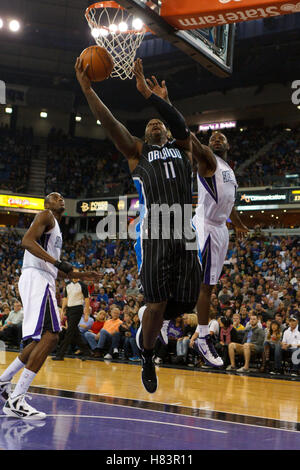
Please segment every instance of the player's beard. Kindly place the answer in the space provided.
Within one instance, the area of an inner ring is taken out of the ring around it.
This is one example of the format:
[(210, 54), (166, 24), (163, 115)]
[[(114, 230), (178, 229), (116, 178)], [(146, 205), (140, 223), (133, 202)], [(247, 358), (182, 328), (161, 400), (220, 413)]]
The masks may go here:
[(151, 133), (147, 136), (146, 140), (148, 144), (153, 145), (157, 145), (161, 146), (168, 141), (166, 133), (165, 135), (162, 131), (159, 133)]

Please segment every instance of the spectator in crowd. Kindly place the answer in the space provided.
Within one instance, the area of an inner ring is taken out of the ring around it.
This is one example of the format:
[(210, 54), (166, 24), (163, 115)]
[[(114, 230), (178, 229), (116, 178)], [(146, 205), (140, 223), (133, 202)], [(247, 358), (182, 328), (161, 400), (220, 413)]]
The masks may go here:
[(240, 319), (242, 326), (246, 327), (247, 324), (249, 320), (248, 311), (246, 306), (242, 305), (241, 309), (240, 310), (240, 315), (241, 319)]
[(10, 311), (9, 305), (8, 304), (4, 304), (4, 306), (2, 308), (0, 319), (0, 326), (3, 326), (5, 323), (9, 315)]
[[(290, 316), (289, 321), (289, 325), (290, 325), (288, 329), (284, 331), (282, 339), (281, 347), (281, 351), (285, 356), (292, 360), (292, 371), (291, 375), (298, 375), (299, 371), (298, 356), (297, 354), (297, 361), (293, 359), (293, 353), (297, 351), (298, 353), (300, 346), (300, 333), (298, 329), (298, 319), (294, 316)], [(281, 354), (278, 360), (282, 361), (282, 354)]]
[(176, 363), (178, 364), (182, 364), (186, 365), (188, 358), (188, 352), (190, 345), (191, 339), (195, 332), (196, 328), (198, 324), (197, 315), (195, 314), (184, 314), (183, 319), (183, 332), (182, 337), (178, 337), (176, 348), (176, 356), (177, 354)]
[(228, 288), (227, 287), (223, 287), (219, 293), (218, 295), (218, 299), (222, 305), (226, 305), (229, 303), (232, 296), (232, 292), (228, 290)]
[(124, 331), (125, 337), (124, 346), (124, 352), (125, 358), (133, 362), (140, 362), (139, 351), (136, 342), (136, 334), (140, 323), (139, 320), (138, 314), (134, 314), (132, 319), (129, 314), (124, 314), (124, 321), (120, 328), (120, 332)]
[(263, 349), (263, 345), (265, 336), (264, 330), (258, 326), (258, 318), (256, 314), (252, 313), (250, 317), (250, 326), (247, 328), (245, 330), (244, 336), (242, 344), (234, 343), (230, 343), (228, 347), (228, 351), (230, 360), (230, 364), (225, 370), (236, 370), (235, 361), (235, 355), (243, 355), (245, 361), (244, 365), (236, 371), (243, 373), (249, 373), (249, 366), (250, 362), (251, 354), (258, 354), (262, 353)]
[(97, 302), (101, 302), (103, 301), (107, 303), (108, 303), (109, 299), (107, 293), (106, 295), (105, 290), (104, 288), (100, 288), (100, 291), (98, 295), (97, 296), (96, 300)]
[(240, 315), (239, 313), (235, 313), (232, 318), (233, 322), (233, 326), (237, 331), (241, 331), (245, 329), (245, 328), (241, 323), (240, 319)]
[(263, 355), (262, 356), (262, 365), (260, 369), (261, 372), (270, 372), (270, 353), (272, 352), (274, 356), (274, 362), (275, 360), (274, 369), (275, 374), (280, 372), (281, 366), (281, 344), (282, 332), (280, 328), (280, 324), (276, 320), (270, 321), (270, 326), (266, 329)]
[(170, 320), (168, 327), (167, 333), (168, 337), (168, 343), (166, 344), (158, 339), (155, 346), (155, 353), (156, 357), (154, 362), (157, 364), (160, 364), (164, 362), (167, 362), (171, 355), (175, 355), (178, 340), (183, 337), (183, 321), (181, 316), (177, 316), (175, 320)]
[(19, 345), (21, 341), (22, 335), (23, 308), (21, 302), (15, 300), (14, 304), (14, 308), (10, 312), (4, 324), (0, 329), (0, 340), (6, 342), (10, 342)]
[(122, 299), (122, 294), (118, 293), (120, 294), (116, 294), (114, 300), (114, 304), (122, 311), (125, 305), (125, 303)]
[(278, 314), (275, 314), (275, 322), (276, 320), (278, 324), (279, 323), (281, 331), (283, 332), (287, 329), (287, 325), (284, 322), (282, 315), (280, 313), (276, 313)]
[(130, 329), (133, 321), (132, 316), (130, 312), (126, 310), (126, 312), (123, 312), (123, 322), (120, 326), (119, 328), (119, 332), (121, 333), (120, 343), (120, 347), (124, 349), (124, 354), (126, 359), (129, 359), (130, 352), (130, 342), (126, 340), (131, 338), (131, 333)]
[[(101, 310), (98, 312), (96, 312), (95, 317), (89, 329), (83, 333), (83, 340), (87, 343), (89, 344), (88, 338), (93, 338), (97, 344), (100, 336), (100, 331), (103, 327), (107, 317), (107, 314), (105, 310)], [(81, 353), (80, 349), (77, 353), (77, 355)]]
[(126, 293), (127, 297), (129, 295), (135, 295), (135, 296), (139, 294), (139, 289), (138, 289), (136, 280), (133, 279), (130, 284), (130, 286), (127, 290)]
[(108, 351), (104, 358), (107, 359), (117, 358), (119, 355), (119, 351), (120, 335), (119, 328), (123, 321), (120, 318), (120, 310), (116, 307), (111, 307), (111, 319), (106, 320), (103, 326), (100, 331), (99, 337), (97, 340), (93, 334), (89, 334), (92, 332), (86, 332), (85, 337), (90, 347), (94, 353), (94, 357), (102, 357), (106, 349)]
[(239, 341), (238, 335), (236, 330), (233, 326), (231, 318), (227, 316), (228, 317), (220, 317), (220, 330), (219, 341), (215, 345), (216, 349), (223, 361), (225, 369), (228, 364), (229, 364), (229, 360), (228, 349), (230, 343), (238, 343)]
[[(94, 317), (91, 316), (91, 315), (86, 319), (85, 315), (83, 314), (79, 322), (78, 327), (82, 338), (85, 343), (86, 341), (84, 337), (85, 332), (89, 331), (91, 328), (94, 322)], [(90, 309), (91, 311), (91, 306)]]
[(276, 310), (275, 308), (273, 299), (268, 299), (267, 302), (267, 307), (264, 313), (263, 314), (263, 320), (266, 321), (269, 319), (273, 319), (275, 315)]

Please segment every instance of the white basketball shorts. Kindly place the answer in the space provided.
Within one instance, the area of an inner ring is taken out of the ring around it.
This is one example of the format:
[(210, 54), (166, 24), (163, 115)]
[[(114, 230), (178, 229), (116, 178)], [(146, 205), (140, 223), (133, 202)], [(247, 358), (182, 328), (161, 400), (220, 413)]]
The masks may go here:
[(22, 336), (23, 341), (31, 338), (37, 341), (41, 339), (44, 328), (48, 329), (53, 332), (57, 332), (61, 331), (59, 310), (56, 299), (56, 295), (55, 280), (51, 274), (34, 268), (27, 268), (22, 271), (18, 285), (23, 307), (24, 315), (22, 329)]
[(202, 278), (202, 283), (209, 285), (216, 285), (221, 275), (228, 248), (229, 238), (228, 230), (226, 225), (213, 225), (207, 220), (203, 221), (194, 216), (193, 222), (198, 234), (198, 238), (202, 259), (202, 269), (203, 273)]

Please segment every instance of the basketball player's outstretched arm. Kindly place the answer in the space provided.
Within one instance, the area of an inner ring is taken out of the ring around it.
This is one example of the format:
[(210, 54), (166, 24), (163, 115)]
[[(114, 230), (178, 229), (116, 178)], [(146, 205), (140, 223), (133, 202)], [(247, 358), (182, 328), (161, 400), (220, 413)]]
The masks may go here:
[(84, 70), (81, 58), (77, 58), (75, 66), (76, 75), (77, 79), (86, 98), (90, 108), (95, 117), (100, 120), (101, 124), (110, 138), (118, 149), (128, 160), (135, 159), (139, 159), (142, 149), (143, 142), (136, 137), (132, 136), (125, 126), (117, 120), (97, 95), (92, 88), (90, 80), (87, 75), (88, 64)]
[[(203, 177), (208, 177), (213, 176), (216, 170), (217, 164), (216, 159), (213, 153), (209, 147), (202, 144), (193, 133), (191, 133), (192, 147), (192, 151), (193, 157), (196, 161), (198, 168), (198, 173)], [(159, 84), (155, 76), (152, 76), (151, 79), (147, 78), (146, 81), (148, 85), (152, 92), (156, 94), (164, 100), (171, 105), (171, 102), (169, 98), (166, 83), (164, 80)]]

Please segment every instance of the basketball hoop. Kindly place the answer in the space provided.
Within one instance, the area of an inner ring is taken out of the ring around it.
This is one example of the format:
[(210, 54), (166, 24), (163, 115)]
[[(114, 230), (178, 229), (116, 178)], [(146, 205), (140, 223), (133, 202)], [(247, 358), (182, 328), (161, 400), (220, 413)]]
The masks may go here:
[(149, 30), (140, 19), (135, 17), (130, 13), (114, 1), (105, 1), (92, 4), (86, 9), (85, 16), (97, 45), (105, 48), (112, 55), (114, 62), (114, 67), (110, 76), (120, 78), (123, 80), (127, 78), (131, 79), (133, 76), (133, 65), (136, 53), (144, 37), (145, 33)]

